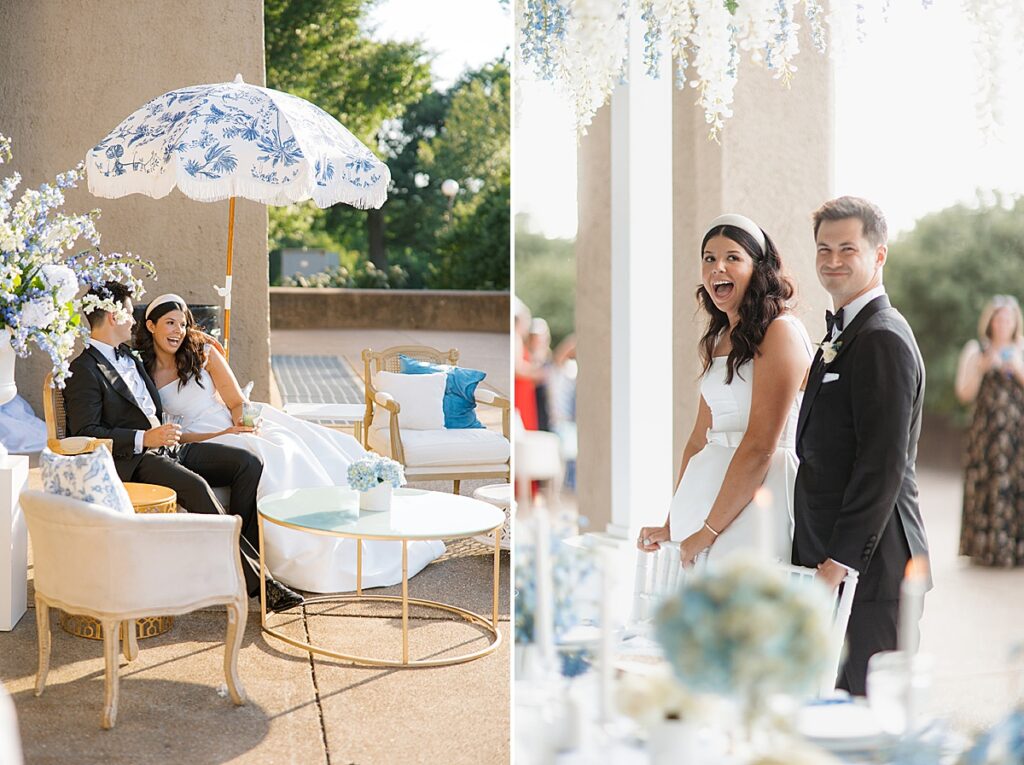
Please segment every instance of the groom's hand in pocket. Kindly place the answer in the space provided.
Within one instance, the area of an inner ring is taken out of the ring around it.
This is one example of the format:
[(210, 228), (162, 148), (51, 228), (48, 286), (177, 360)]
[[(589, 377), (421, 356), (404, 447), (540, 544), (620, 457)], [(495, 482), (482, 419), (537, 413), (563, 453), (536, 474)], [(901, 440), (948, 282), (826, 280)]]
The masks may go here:
[(670, 536), (669, 527), (666, 525), (655, 527), (643, 527), (640, 531), (637, 541), (637, 545), (638, 549), (647, 552), (657, 551), (660, 547), (660, 543), (669, 540)]

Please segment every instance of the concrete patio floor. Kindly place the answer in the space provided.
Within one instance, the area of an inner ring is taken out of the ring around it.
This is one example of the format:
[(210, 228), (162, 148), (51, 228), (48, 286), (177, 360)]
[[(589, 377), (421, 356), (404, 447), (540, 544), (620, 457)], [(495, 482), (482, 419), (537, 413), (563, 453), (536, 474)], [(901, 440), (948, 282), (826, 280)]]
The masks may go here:
[[(53, 615), (51, 667), (46, 692), (37, 699), (33, 693), (38, 658), (30, 557), (29, 610), (11, 633), (0, 633), (0, 679), (15, 701), (26, 764), (251, 763), (258, 764), (507, 763), (510, 756), (510, 704), (509, 553), (501, 552), (499, 626), (503, 639), (497, 651), (478, 660), (448, 667), (416, 669), (360, 668), (308, 654), (261, 633), (257, 601), (252, 601), (238, 668), (250, 701), (243, 707), (233, 707), (223, 685), (223, 643), (226, 625), (223, 609), (206, 609), (179, 617), (170, 633), (141, 641), (139, 658), (128, 664), (123, 659), (117, 727), (107, 732), (99, 728), (103, 696), (102, 643), (64, 634)], [(488, 372), (486, 383), (506, 397), (510, 393), (508, 336), (494, 333), (369, 330), (273, 331), (272, 353), (336, 355), (361, 376), (360, 350), (414, 343), (461, 350), (460, 364)], [(283, 633), (352, 654), (401, 656), (399, 609), (369, 604), (346, 606), (311, 604), (296, 612), (270, 617)], [(448, 552), (410, 581), (410, 596), (442, 601), (485, 615), (491, 614), (492, 550), (468, 539), (450, 543)], [(410, 607), (410, 658), (437, 658), (474, 651), (487, 645), (482, 631), (458, 619)], [(501, 430), (500, 415), (484, 408), (480, 417), (487, 427)], [(451, 483), (413, 483), (420, 488), (451, 491)], [(469, 494), (488, 481), (463, 482), (462, 494)], [(38, 468), (30, 471), (29, 488), (41, 488)], [(375, 594), (400, 594), (399, 586), (374, 590)], [(270, 403), (282, 404), (279, 392)]]

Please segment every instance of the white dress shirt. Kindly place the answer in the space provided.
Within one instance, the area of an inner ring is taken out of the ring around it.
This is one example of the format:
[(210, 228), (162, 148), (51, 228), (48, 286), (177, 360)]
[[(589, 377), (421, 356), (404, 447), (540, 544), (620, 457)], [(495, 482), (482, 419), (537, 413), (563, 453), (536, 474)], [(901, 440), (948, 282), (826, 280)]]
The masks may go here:
[[(132, 357), (127, 355), (117, 358), (115, 347), (90, 337), (89, 344), (101, 352), (116, 370), (128, 387), (141, 411), (146, 415), (153, 427), (158, 427), (160, 423), (156, 416), (156, 406), (142, 377)], [(137, 454), (143, 452), (143, 440), (145, 431), (136, 431), (134, 452)]]
[[(842, 308), (843, 312), (843, 324), (844, 328), (849, 326), (860, 311), (869, 303), (873, 300), (881, 296), (886, 294), (884, 285), (881, 284), (877, 287), (872, 289), (858, 297)], [(842, 330), (837, 331), (834, 327), (830, 340), (834, 342), (842, 333)]]

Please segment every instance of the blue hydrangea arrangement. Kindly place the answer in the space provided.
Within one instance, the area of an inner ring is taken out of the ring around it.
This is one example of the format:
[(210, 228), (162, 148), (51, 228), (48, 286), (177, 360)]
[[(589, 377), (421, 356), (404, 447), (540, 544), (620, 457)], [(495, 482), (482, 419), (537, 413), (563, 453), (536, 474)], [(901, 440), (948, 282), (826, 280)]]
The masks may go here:
[(361, 492), (369, 491), (383, 484), (389, 484), (393, 489), (404, 485), (406, 481), (402, 465), (397, 462), (386, 457), (375, 455), (370, 455), (349, 465), (347, 472), (348, 483), (350, 487)]
[(688, 578), (685, 586), (664, 602), (655, 619), (656, 637), (679, 679), (690, 689), (753, 700), (773, 693), (812, 694), (827, 666), (831, 614), (828, 592), (818, 583), (795, 581), (769, 563), (736, 555), (719, 566)]

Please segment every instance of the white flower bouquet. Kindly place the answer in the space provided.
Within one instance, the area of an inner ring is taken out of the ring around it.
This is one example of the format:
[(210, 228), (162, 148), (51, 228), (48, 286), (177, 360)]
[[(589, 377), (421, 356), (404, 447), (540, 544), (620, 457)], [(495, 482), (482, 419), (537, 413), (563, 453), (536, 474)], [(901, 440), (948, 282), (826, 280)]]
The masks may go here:
[[(58, 175), (54, 185), (44, 183), (37, 189), (28, 189), (12, 204), (14, 194), (21, 181), (21, 174), (15, 173), (0, 181), (0, 330), (9, 330), (11, 346), (20, 357), (29, 356), (29, 340), (51, 357), (54, 382), (63, 388), (76, 338), (88, 334), (79, 312), (91, 306), (76, 298), (80, 288), (98, 286), (109, 281), (122, 282), (136, 298), (144, 292), (141, 282), (132, 271), (138, 265), (152, 276), (155, 271), (152, 264), (130, 254), (102, 254), (98, 249), (100, 238), (95, 226), (99, 210), (79, 215), (68, 215), (58, 211), (65, 201), (64, 190), (75, 187), (85, 174), (81, 164), (73, 170)], [(0, 134), (0, 165), (11, 158), (10, 140)], [(64, 256), (80, 238), (92, 244), (91, 249), (70, 257)], [(96, 305), (119, 315), (124, 313), (123, 307), (108, 300), (106, 305)]]
[(403, 466), (398, 462), (382, 456), (370, 455), (349, 465), (347, 475), (349, 487), (361, 492), (367, 492), (382, 485), (388, 485), (392, 488), (397, 488), (405, 484), (406, 480), (404, 474)]

